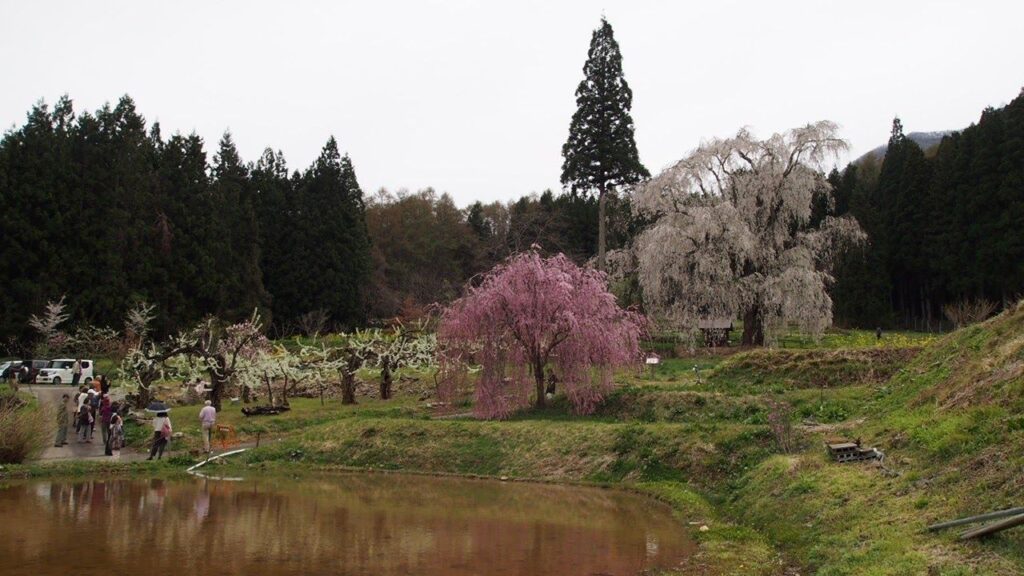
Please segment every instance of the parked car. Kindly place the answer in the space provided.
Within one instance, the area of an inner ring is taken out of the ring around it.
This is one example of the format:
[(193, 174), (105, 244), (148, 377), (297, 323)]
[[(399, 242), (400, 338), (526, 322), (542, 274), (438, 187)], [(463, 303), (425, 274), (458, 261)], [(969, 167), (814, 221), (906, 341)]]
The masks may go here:
[[(47, 366), (39, 370), (34, 382), (40, 384), (51, 384), (55, 385), (70, 384), (73, 379), (73, 367), (76, 359), (68, 359), (55, 359), (49, 362)], [(80, 384), (90, 384), (93, 379), (93, 362), (90, 360), (81, 359), (82, 372), (80, 380)]]
[(17, 368), (18, 372), (18, 379), (21, 384), (28, 384), (34, 382), (36, 377), (40, 371), (50, 364), (50, 360), (31, 359), (33, 360), (21, 360)]
[(19, 368), (20, 368), (21, 362), (12, 360), (13, 361), (6, 361), (0, 364), (0, 380), (5, 380), (9, 379), (12, 372), (16, 373)]

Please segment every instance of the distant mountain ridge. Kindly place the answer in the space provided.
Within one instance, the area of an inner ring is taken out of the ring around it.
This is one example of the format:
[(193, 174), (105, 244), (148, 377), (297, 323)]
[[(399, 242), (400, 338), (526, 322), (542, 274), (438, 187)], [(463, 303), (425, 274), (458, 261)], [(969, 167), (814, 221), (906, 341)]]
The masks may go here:
[[(957, 131), (954, 130), (946, 130), (942, 131), (916, 132), (906, 133), (906, 137), (919, 145), (926, 152), (931, 148), (939, 143), (945, 137)], [(859, 157), (855, 162), (859, 163), (867, 157), (872, 156), (879, 160), (883, 159), (885, 155), (887, 147), (887, 143), (875, 148)]]

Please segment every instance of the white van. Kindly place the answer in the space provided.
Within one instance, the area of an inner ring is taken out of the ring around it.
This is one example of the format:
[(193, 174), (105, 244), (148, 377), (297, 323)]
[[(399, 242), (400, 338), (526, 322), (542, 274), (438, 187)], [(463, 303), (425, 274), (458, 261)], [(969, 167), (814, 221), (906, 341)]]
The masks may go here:
[[(73, 367), (76, 359), (69, 359), (68, 358), (51, 360), (47, 366), (41, 369), (36, 377), (36, 383), (41, 384), (51, 384), (56, 385), (67, 384), (71, 384), (73, 379)], [(90, 360), (81, 359), (82, 372), (80, 380), (80, 384), (90, 384), (93, 379), (93, 362)]]

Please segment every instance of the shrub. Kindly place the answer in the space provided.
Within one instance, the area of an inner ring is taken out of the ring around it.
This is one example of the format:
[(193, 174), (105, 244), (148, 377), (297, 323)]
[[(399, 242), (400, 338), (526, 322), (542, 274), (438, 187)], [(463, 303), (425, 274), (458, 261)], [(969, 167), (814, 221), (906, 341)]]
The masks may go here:
[(9, 395), (0, 398), (0, 464), (18, 464), (41, 452), (52, 439), (54, 418), (51, 417), (51, 411), (35, 406), (27, 405), (16, 397)]
[(768, 401), (769, 410), (767, 419), (769, 427), (774, 437), (778, 449), (783, 453), (790, 453), (794, 449), (792, 434), (791, 418), (792, 410), (790, 405), (786, 403), (773, 400)]
[(997, 308), (997, 303), (983, 299), (971, 300), (965, 298), (959, 301), (945, 305), (943, 308), (943, 313), (954, 326), (957, 329), (983, 321), (992, 315)]

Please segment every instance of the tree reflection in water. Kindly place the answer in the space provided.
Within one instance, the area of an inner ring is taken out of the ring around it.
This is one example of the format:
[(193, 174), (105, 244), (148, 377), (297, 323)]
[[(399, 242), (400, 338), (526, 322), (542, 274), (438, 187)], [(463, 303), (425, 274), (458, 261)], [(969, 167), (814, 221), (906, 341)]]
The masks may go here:
[(41, 575), (136, 572), (290, 575), (309, 574), (383, 575), (483, 574), (504, 575), (638, 574), (652, 568), (673, 568), (693, 552), (693, 544), (666, 507), (643, 497), (609, 490), (409, 476), (355, 474), (297, 480), (269, 478), (236, 482), (205, 480), (130, 480), (16, 483), (0, 489), (0, 558), (4, 559), (5, 573)]

